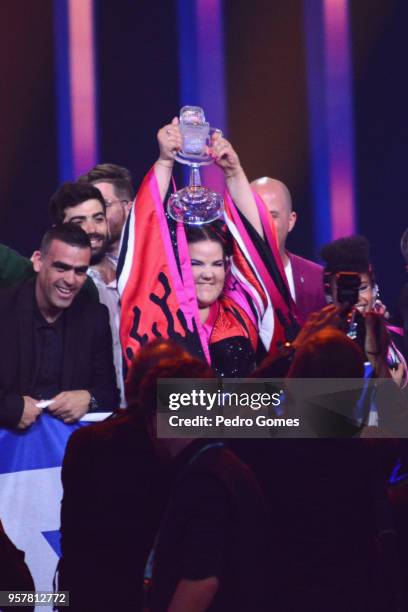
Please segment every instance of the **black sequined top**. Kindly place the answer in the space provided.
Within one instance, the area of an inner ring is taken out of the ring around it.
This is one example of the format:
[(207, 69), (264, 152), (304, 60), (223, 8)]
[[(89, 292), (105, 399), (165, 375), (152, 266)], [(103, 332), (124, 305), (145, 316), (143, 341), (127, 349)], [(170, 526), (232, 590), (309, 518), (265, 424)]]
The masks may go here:
[(256, 368), (256, 356), (250, 341), (248, 338), (241, 336), (234, 336), (210, 344), (209, 348), (211, 359), (211, 364), (218, 377), (226, 378), (241, 378), (249, 375)]

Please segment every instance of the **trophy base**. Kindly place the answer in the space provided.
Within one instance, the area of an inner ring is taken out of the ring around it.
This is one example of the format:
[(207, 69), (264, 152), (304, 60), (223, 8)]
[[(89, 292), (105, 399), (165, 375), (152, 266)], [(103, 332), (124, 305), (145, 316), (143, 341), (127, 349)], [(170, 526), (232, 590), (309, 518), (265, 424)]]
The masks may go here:
[(169, 214), (174, 220), (193, 225), (201, 225), (212, 222), (222, 216), (223, 210), (223, 198), (218, 194), (202, 186), (189, 186), (178, 191), (170, 196), (167, 209)]

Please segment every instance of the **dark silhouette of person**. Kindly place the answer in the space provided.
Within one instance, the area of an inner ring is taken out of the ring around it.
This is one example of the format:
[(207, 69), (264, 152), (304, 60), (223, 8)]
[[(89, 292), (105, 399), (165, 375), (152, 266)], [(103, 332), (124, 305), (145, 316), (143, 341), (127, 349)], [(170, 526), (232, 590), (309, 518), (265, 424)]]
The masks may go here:
[(140, 381), (149, 369), (164, 359), (179, 360), (186, 354), (181, 347), (171, 342), (158, 340), (143, 348), (132, 363), (127, 380), (128, 409), (109, 420), (80, 429), (71, 436), (67, 447), (62, 469), (62, 479), (64, 490), (61, 512), (61, 538), (62, 556), (59, 566), (60, 590), (70, 590), (70, 610), (89, 612), (99, 610), (141, 610), (144, 566), (155, 536), (168, 491), (166, 465), (154, 449), (146, 430), (144, 413), (138, 399)]

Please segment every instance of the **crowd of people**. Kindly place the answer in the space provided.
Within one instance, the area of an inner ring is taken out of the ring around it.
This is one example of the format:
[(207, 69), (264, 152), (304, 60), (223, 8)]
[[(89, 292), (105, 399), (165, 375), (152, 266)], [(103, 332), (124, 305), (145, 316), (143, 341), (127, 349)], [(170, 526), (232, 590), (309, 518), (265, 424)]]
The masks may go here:
[[(69, 439), (62, 468), (61, 557), (58, 566), (59, 589), (69, 591), (71, 610), (135, 610), (183, 612), (221, 611), (399, 612), (408, 609), (408, 571), (405, 479), (399, 479), (398, 494), (389, 481), (397, 463), (405, 471), (408, 402), (406, 352), (408, 316), (405, 288), (394, 319), (380, 300), (367, 239), (361, 236), (344, 237), (325, 246), (320, 253), (323, 266), (287, 251), (286, 241), (297, 220), (288, 189), (278, 180), (265, 177), (249, 182), (231, 143), (215, 133), (208, 152), (224, 174), (226, 187), (224, 219), (198, 227), (178, 224), (165, 213), (175, 157), (183, 145), (177, 117), (158, 131), (159, 156), (135, 195), (129, 170), (113, 164), (100, 164), (74, 182), (64, 183), (50, 199), (50, 226), (30, 260), (0, 244), (0, 337), (6, 358), (0, 362), (0, 427), (23, 432), (34, 426), (44, 411), (70, 425), (89, 412), (111, 412), (108, 420), (78, 429)], [(287, 395), (280, 412), (307, 424), (302, 439), (202, 439), (198, 437), (160, 438), (157, 434), (157, 379), (284, 379)], [(0, 590), (32, 590), (32, 581), (21, 555), (0, 529)], [(326, 400), (304, 391), (301, 380), (358, 380)], [(408, 263), (406, 231), (400, 245)]]

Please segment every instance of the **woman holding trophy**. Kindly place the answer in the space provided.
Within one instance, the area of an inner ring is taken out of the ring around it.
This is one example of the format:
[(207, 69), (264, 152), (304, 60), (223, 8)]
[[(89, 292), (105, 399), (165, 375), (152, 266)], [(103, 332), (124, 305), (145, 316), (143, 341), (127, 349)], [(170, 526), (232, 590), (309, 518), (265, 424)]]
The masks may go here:
[[(293, 304), (277, 249), (274, 226), (261, 201), (256, 200), (236, 153), (229, 142), (217, 131), (209, 132), (202, 110), (197, 107), (183, 107), (181, 115), (181, 126), (178, 117), (158, 131), (157, 135), (160, 152), (158, 159), (143, 181), (125, 231), (119, 268), (119, 287), (122, 305), (121, 341), (128, 364), (136, 351), (150, 340), (160, 337), (174, 339), (192, 353), (207, 360), (219, 376), (232, 377), (246, 376), (256, 367), (257, 357), (278, 349), (279, 345), (294, 338), (297, 328)], [(201, 186), (197, 167), (214, 161), (224, 173), (227, 190), (223, 218), (215, 220), (222, 212), (222, 197)], [(172, 171), (175, 159), (192, 167), (190, 185), (170, 197), (167, 215), (163, 205), (172, 177)], [(188, 116), (188, 130), (183, 132), (183, 113), (186, 109), (201, 112), (200, 118)], [(197, 128), (206, 133), (198, 145)]]

